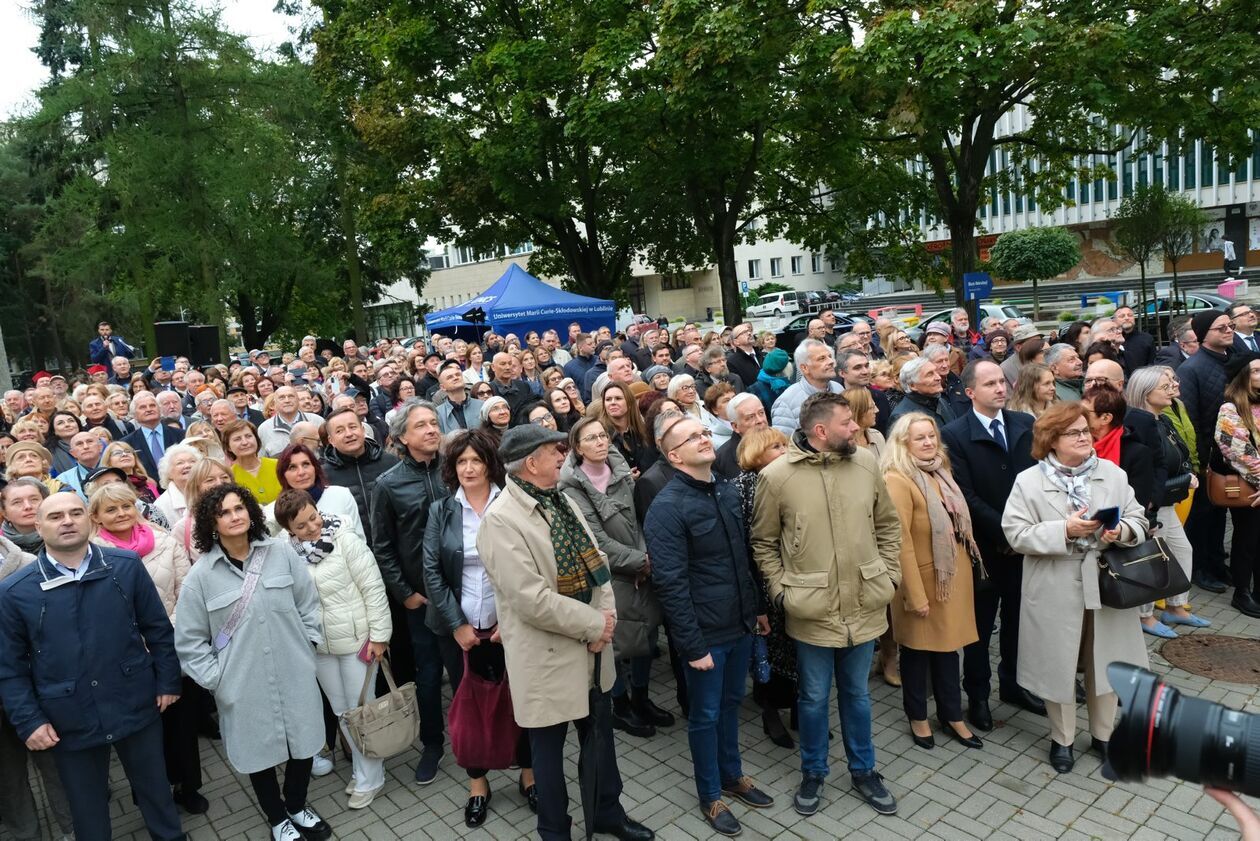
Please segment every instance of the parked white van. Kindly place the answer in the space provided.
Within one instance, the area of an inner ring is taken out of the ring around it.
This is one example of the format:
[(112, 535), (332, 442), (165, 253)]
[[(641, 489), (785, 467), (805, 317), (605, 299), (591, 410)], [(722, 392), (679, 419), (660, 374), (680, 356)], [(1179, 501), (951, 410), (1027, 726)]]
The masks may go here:
[(773, 316), (777, 318), (782, 316), (796, 314), (802, 310), (798, 291), (783, 291), (761, 295), (756, 304), (747, 308), (746, 316), (761, 318)]

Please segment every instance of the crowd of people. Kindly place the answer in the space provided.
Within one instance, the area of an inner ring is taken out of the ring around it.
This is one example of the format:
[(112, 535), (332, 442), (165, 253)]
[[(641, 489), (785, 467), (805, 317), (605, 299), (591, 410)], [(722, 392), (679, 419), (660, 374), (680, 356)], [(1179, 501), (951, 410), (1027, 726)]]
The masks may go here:
[[(908, 732), (916, 747), (933, 750), (937, 733), (977, 751), (993, 726), (990, 644), (997, 628), (997, 698), (1047, 719), (1048, 763), (1060, 774), (1074, 770), (1076, 704), (1087, 705), (1091, 749), (1105, 757), (1118, 706), (1104, 669), (1113, 659), (1146, 665), (1144, 634), (1164, 639), (1211, 623), (1194, 613), (1190, 591), (1127, 610), (1101, 603), (1097, 571), (1100, 552), (1161, 535), (1195, 588), (1232, 594), (1234, 609), (1260, 618), (1260, 350), (1252, 308), (1239, 303), (1171, 326), (1172, 343), (1159, 348), (1128, 307), (1046, 337), (1034, 326), (989, 320), (973, 330), (963, 309), (914, 340), (886, 318), (842, 328), (824, 310), (791, 356), (747, 322), (704, 334), (697, 326), (609, 328), (455, 338), (318, 353), (314, 336), (274, 358), (265, 351), (200, 369), (167, 357), (132, 372), (133, 349), (103, 322), (82, 376), (36, 373), (31, 389), (4, 394), (0, 502), (0, 818), (17, 839), (41, 837), (27, 763), (34, 763), (61, 834), (85, 841), (110, 838), (109, 757), (116, 750), (151, 836), (183, 838), (179, 813), (206, 813), (198, 739), (221, 739), (229, 765), (248, 780), (276, 841), (324, 841), (333, 830), (306, 800), (310, 778), (333, 772), (339, 740), (350, 754), (349, 809), (366, 809), (388, 784), (381, 759), (362, 752), (345, 723), (384, 656), (400, 682), (415, 681), (420, 728), (416, 784), (433, 783), (448, 747), (443, 674), (455, 692), (469, 673), (508, 685), (519, 739), (500, 769), (466, 761), (468, 828), (491, 819), (491, 771), (511, 768), (543, 840), (572, 837), (563, 758), (570, 723), (599, 779), (587, 826), (627, 841), (654, 837), (623, 809), (613, 728), (634, 739), (685, 726), (699, 811), (717, 834), (740, 833), (738, 809), (772, 807), (776, 797), (743, 770), (738, 712), (750, 684), (765, 734), (782, 750), (799, 750), (801, 777), (789, 795), (796, 812), (811, 816), (825, 803), (833, 684), (851, 788), (880, 815), (898, 810), (873, 746), (869, 681), (900, 687)], [(676, 711), (654, 703), (652, 662), (668, 656)], [(1232, 489), (1234, 504), (1208, 498), (1208, 482)]]

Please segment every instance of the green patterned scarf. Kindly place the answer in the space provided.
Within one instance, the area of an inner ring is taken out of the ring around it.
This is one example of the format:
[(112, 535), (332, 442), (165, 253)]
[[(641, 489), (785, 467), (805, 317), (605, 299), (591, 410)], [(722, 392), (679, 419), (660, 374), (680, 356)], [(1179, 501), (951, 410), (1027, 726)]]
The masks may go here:
[(551, 540), (557, 565), (557, 590), (560, 594), (590, 604), (593, 588), (610, 582), (610, 573), (602, 557), (574, 512), (558, 489), (544, 490), (514, 475), (512, 479), (522, 490), (539, 503), (548, 514)]

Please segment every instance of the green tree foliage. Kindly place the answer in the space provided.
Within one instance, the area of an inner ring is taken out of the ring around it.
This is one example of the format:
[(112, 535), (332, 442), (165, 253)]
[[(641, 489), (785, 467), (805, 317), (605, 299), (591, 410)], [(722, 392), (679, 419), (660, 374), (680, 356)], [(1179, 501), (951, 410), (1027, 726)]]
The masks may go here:
[(20, 250), (23, 273), (40, 284), (52, 341), (43, 347), (58, 359), (81, 361), (85, 342), (95, 333), (89, 322), (106, 312), (120, 322), (120, 331), (153, 349), (152, 322), (179, 318), (218, 324), (235, 315), (247, 347), (261, 346), (276, 331), (342, 333), (352, 320), (362, 322), (361, 302), (378, 297), (383, 286), (406, 274), (423, 280), (423, 251), (398, 247), (394, 219), (380, 226), (371, 242), (357, 235), (359, 218), (389, 216), (369, 213), (373, 185), (338, 134), (345, 124), (328, 106), (307, 65), (291, 56), (261, 62), (242, 38), (225, 31), (216, 13), (189, 1), (45, 0), (34, 8), (43, 26), (39, 52), (53, 77), (38, 93), (38, 110), (18, 122), (4, 149), (28, 170), (39, 216)]
[(1120, 253), (1137, 263), (1141, 280), (1141, 306), (1137, 307), (1139, 317), (1144, 325), (1148, 300), (1146, 274), (1148, 262), (1159, 253), (1168, 228), (1168, 195), (1162, 187), (1140, 186), (1122, 201), (1113, 219), (1114, 225), (1113, 234), (1114, 244)]
[(1033, 318), (1040, 312), (1038, 282), (1064, 273), (1081, 261), (1081, 254), (1077, 237), (1062, 227), (1032, 227), (1001, 234), (990, 253), (990, 262), (993, 268), (1002, 278), (1033, 283)]
[(676, 235), (665, 227), (672, 216), (658, 212), (662, 197), (628, 153), (627, 139), (638, 116), (612, 95), (620, 76), (638, 57), (646, 18), (642, 8), (612, 0), (576, 4), (557, 0), (518, 0), (486, 5), (437, 0), (383, 5), (372, 0), (316, 0), (327, 21), (314, 37), (318, 48), (316, 61), (327, 86), (349, 105), (355, 129), (388, 164), (393, 183), (386, 200), (444, 237), (482, 253), (533, 242), (532, 270), (567, 276), (566, 286), (584, 294), (621, 298), (638, 250)]
[(1190, 197), (1175, 193), (1168, 193), (1165, 200), (1165, 222), (1160, 243), (1160, 249), (1164, 257), (1172, 267), (1174, 303), (1182, 301), (1178, 272), (1178, 265), (1183, 258), (1194, 251), (1197, 236), (1209, 219), (1206, 214)]
[[(1229, 134), (1237, 143), (1256, 118), (1255, 70), (1259, 53), (1255, 39), (1238, 38), (1235, 20), (1218, 8), (1228, 5), (1242, 16), (1241, 3), (1191, 4), (1056, 0), (1033, 4), (1011, 0), (945, 0), (908, 4), (893, 0), (873, 0), (855, 6), (835, 0), (823, 0), (810, 8), (833, 12), (838, 24), (813, 30), (811, 37), (833, 48), (831, 72), (797, 88), (801, 96), (816, 97), (858, 136), (904, 164), (930, 185), (936, 202), (932, 211), (950, 230), (954, 295), (961, 302), (962, 275), (977, 266), (975, 231), (979, 207), (993, 191), (1019, 187), (1044, 209), (1058, 204), (1062, 183), (1095, 154), (1109, 155), (1129, 144), (1130, 132), (1112, 130), (1114, 124), (1150, 127), (1149, 138), (1176, 137), (1188, 123), (1207, 136)], [(1226, 43), (1238, 45), (1224, 61), (1228, 72), (1217, 72), (1210, 54)], [(1027, 109), (1028, 119), (1016, 127), (1004, 124), (1017, 105)], [(1224, 87), (1235, 111), (1222, 113), (1215, 99)], [(837, 183), (837, 178), (822, 176), (823, 183)]]

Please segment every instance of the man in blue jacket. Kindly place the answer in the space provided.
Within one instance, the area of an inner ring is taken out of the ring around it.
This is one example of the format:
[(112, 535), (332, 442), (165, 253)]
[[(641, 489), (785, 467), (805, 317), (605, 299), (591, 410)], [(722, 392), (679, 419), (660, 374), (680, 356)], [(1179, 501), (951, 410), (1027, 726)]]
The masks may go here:
[(162, 841), (184, 838), (165, 769), (160, 713), (177, 700), (181, 682), (171, 623), (153, 583), (136, 553), (88, 544), (90, 525), (85, 504), (77, 494), (58, 493), (41, 502), (35, 525), (45, 544), (34, 562), (6, 580), (0, 590), (0, 698), (14, 728), (30, 750), (51, 750), (69, 799), (77, 841), (108, 841), (111, 837), (108, 772), (111, 746), (117, 751), (151, 836)]
[(701, 809), (715, 832), (730, 836), (740, 833), (741, 825), (721, 799), (723, 792), (753, 808), (768, 808), (775, 802), (742, 772), (738, 735), (739, 710), (749, 669), (752, 632), (768, 633), (769, 625), (759, 588), (754, 583), (746, 547), (746, 530), (737, 488), (713, 474), (715, 452), (710, 431), (699, 421), (689, 417), (675, 421), (661, 436), (661, 451), (678, 471), (650, 506), (644, 525), (653, 581), (675, 643), (687, 664), (685, 671), (690, 699), (688, 734)]
[(91, 364), (109, 366), (115, 357), (122, 357), (128, 359), (134, 358), (136, 351), (120, 337), (112, 334), (112, 327), (109, 322), (103, 321), (98, 324), (98, 337), (89, 342), (89, 360)]

